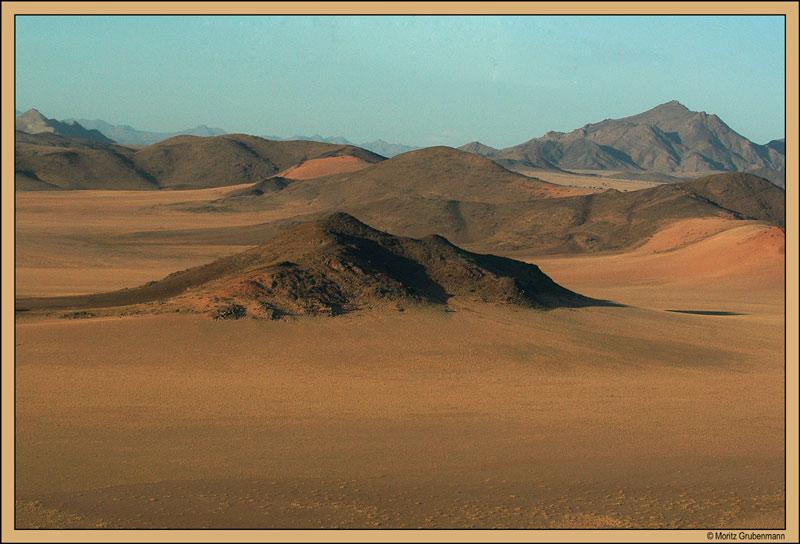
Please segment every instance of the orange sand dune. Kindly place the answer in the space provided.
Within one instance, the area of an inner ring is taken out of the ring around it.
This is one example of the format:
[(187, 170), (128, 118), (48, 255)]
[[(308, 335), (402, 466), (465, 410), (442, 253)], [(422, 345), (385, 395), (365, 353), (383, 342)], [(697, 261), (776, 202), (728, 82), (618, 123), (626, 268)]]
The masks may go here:
[(659, 231), (638, 248), (634, 252), (642, 254), (660, 253), (677, 249), (703, 240), (721, 232), (740, 225), (732, 223), (730, 219), (718, 217), (708, 217), (704, 218), (690, 219), (671, 224)]
[(642, 258), (641, 269), (649, 276), (657, 269), (660, 275), (667, 278), (670, 283), (683, 283), (724, 278), (728, 281), (740, 281), (750, 279), (759, 281), (778, 280), (779, 285), (783, 284), (783, 275), (778, 273), (782, 270), (785, 254), (785, 234), (780, 228), (761, 225), (745, 225), (720, 232), (700, 241), (666, 252), (655, 250), (662, 244), (667, 235), (674, 233), (678, 229), (671, 229), (669, 233), (662, 231), (647, 244), (632, 254), (636, 258)]
[(785, 234), (781, 229), (760, 224), (712, 219), (681, 222), (659, 232), (642, 246), (628, 253), (598, 256), (525, 257), (527, 261), (535, 262), (547, 274), (557, 279), (564, 286), (590, 296), (611, 299), (623, 303), (663, 309), (689, 304), (698, 309), (748, 312), (765, 305), (782, 307), (785, 281)]
[(290, 179), (308, 179), (342, 173), (357, 171), (370, 166), (370, 163), (356, 157), (350, 156), (338, 156), (308, 160), (296, 166), (292, 166), (279, 174), (281, 176)]

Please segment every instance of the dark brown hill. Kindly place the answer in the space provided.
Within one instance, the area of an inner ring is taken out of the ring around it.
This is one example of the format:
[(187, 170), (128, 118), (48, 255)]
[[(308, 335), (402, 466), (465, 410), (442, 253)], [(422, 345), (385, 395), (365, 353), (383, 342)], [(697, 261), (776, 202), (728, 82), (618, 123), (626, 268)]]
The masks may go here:
[(234, 210), (275, 208), (292, 201), (310, 202), (329, 213), (335, 209), (358, 207), (387, 199), (410, 198), (437, 198), (461, 201), (473, 201), (497, 203), (523, 201), (575, 193), (574, 189), (559, 186), (511, 172), (492, 161), (476, 155), (447, 147), (432, 147), (402, 154), (355, 172), (344, 173), (312, 179), (294, 181), (277, 195), (270, 191), (262, 191), (262, 199), (242, 198), (250, 191), (241, 191), (212, 203), (222, 209)]
[(762, 221), (769, 224), (785, 228), (785, 191), (776, 187), (765, 179), (749, 173), (730, 173), (714, 175), (682, 183), (678, 186), (695, 197), (703, 199), (723, 209), (727, 209), (736, 214), (742, 219), (750, 219)]
[(134, 159), (137, 165), (158, 180), (162, 188), (197, 188), (216, 187), (256, 182), (272, 176), (283, 170), (311, 159), (350, 155), (370, 163), (382, 161), (383, 157), (354, 146), (329, 144), (310, 141), (273, 141), (241, 134), (234, 134), (207, 138), (188, 136), (180, 136), (143, 148), (136, 152)]
[[(381, 229), (405, 236), (419, 237), (434, 232), (458, 243), (490, 251), (509, 251), (524, 250), (542, 253), (581, 253), (624, 249), (642, 243), (662, 228), (686, 219), (722, 217), (733, 220), (751, 220), (781, 227), (785, 226), (785, 192), (773, 184), (752, 174), (726, 173), (695, 180), (628, 192), (613, 191), (564, 197), (487, 202), (447, 198), (435, 192), (425, 195), (396, 193), (392, 197), (357, 200), (340, 208)], [(217, 243), (256, 243), (301, 221), (309, 221), (328, 213), (324, 206), (308, 206), (308, 215), (288, 221), (194, 233), (186, 231), (159, 233), (165, 239), (213, 239)], [(310, 196), (302, 191), (305, 183), (296, 181), (283, 190), (248, 196), (241, 191), (239, 196), (211, 202), (186, 204), (182, 208), (200, 210), (276, 209), (290, 202), (317, 202), (315, 198), (324, 199), (318, 192)], [(337, 187), (327, 187), (336, 195)]]
[(383, 157), (357, 147), (305, 141), (270, 141), (246, 135), (226, 135), (206, 138), (191, 136), (179, 136), (141, 149), (50, 134), (28, 134), (17, 131), (15, 146), (15, 177), (18, 190), (43, 189), (102, 189), (133, 190), (166, 188), (175, 189), (192, 189), (233, 185), (257, 182), (311, 159), (345, 156), (352, 156), (368, 163), (380, 162)]
[(15, 137), (15, 190), (102, 189), (150, 190), (159, 188), (157, 180), (139, 168), (133, 160), (135, 150), (119, 145), (63, 136), (51, 133), (28, 134), (17, 130)]
[(523, 202), (494, 203), (457, 201), (438, 198), (413, 198), (385, 200), (353, 208), (352, 212), (380, 228), (411, 236), (419, 236), (420, 224), (430, 232), (436, 232), (460, 243), (500, 251), (526, 250), (541, 253), (582, 253), (626, 249), (642, 243), (662, 228), (686, 219), (720, 217), (735, 220), (752, 220), (785, 228), (785, 191), (764, 179), (750, 174), (728, 173), (675, 184), (667, 184), (639, 191), (623, 192), (611, 190), (600, 193), (559, 198), (534, 199)]
[(629, 192), (611, 190), (601, 193), (565, 198), (533, 201), (524, 205), (509, 205), (491, 210), (462, 206), (461, 214), (467, 224), (489, 216), (495, 218), (492, 223), (482, 225), (484, 232), (500, 234), (490, 234), (491, 246), (502, 250), (533, 249), (541, 253), (579, 253), (626, 249), (642, 243), (662, 228), (686, 219), (719, 217), (734, 220), (751, 220), (781, 227), (785, 227), (785, 192), (765, 179), (750, 174), (730, 173), (716, 175), (696, 180)]
[(78, 149), (88, 149), (103, 150), (107, 149), (114, 150), (120, 153), (130, 153), (136, 150), (134, 147), (118, 144), (65, 136), (53, 133), (47, 132), (32, 134), (17, 130), (15, 133), (15, 144), (25, 144), (49, 147), (54, 147)]
[(17, 310), (110, 307), (160, 301), (168, 310), (197, 311), (220, 317), (239, 317), (249, 315), (272, 317), (284, 314), (334, 314), (345, 311), (390, 305), (426, 304), (443, 305), (454, 296), (485, 302), (510, 304), (541, 309), (602, 304), (560, 287), (534, 265), (497, 256), (472, 253), (458, 248), (440, 236), (434, 235), (419, 239), (397, 237), (374, 229), (343, 213), (336, 213), (322, 219), (300, 225), (251, 250), (198, 267), (172, 274), (162, 280), (133, 289), (87, 296), (17, 300)]

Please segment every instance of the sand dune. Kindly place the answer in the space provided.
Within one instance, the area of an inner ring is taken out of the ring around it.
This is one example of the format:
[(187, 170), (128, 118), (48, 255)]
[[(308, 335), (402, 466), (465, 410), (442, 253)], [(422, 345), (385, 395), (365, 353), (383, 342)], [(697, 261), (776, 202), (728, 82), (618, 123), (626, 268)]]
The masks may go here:
[[(714, 311), (752, 312), (755, 308), (775, 308), (782, 318), (785, 278), (785, 233), (779, 228), (756, 224), (740, 225), (735, 222), (720, 220), (693, 220), (678, 224), (655, 235), (648, 243), (631, 252), (593, 257), (531, 257), (543, 270), (566, 286), (591, 296), (610, 299), (623, 303), (663, 309), (685, 308)], [(589, 266), (594, 273), (590, 280), (582, 270)]]
[(337, 157), (329, 157), (309, 160), (283, 171), (278, 175), (290, 179), (308, 179), (337, 174), (357, 171), (367, 167), (372, 164), (354, 156), (341, 156)]

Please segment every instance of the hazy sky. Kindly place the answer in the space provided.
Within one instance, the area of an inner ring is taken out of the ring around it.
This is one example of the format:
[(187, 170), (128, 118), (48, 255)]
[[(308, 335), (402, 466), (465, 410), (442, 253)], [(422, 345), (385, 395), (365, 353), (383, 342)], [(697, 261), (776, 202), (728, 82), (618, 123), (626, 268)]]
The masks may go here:
[(421, 146), (440, 144), (458, 146), (474, 139), (498, 148), (517, 144), (551, 130), (568, 131), (587, 123), (631, 115), (676, 98), (692, 110), (716, 113), (736, 131), (759, 144), (784, 136), (784, 19), (776, 16), (736, 17), (553, 17), (549, 16), (469, 17), (191, 17), (16, 16), (16, 108), (22, 111), (34, 107), (50, 118), (99, 118), (114, 124), (129, 124), (140, 130), (171, 131), (203, 124), (258, 135), (342, 135), (356, 143), (376, 139)]

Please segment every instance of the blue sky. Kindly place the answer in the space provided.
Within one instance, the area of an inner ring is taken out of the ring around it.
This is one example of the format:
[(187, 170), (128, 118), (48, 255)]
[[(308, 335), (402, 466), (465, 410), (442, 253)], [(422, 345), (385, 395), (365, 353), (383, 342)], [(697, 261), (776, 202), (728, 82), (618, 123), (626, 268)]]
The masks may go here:
[(551, 16), (465, 17), (178, 17), (16, 16), (16, 108), (22, 111), (34, 107), (50, 118), (96, 118), (145, 130), (170, 131), (205, 124), (234, 132), (284, 136), (318, 133), (363, 142), (377, 138), (413, 145), (461, 145), (474, 139), (498, 148), (514, 145), (552, 130), (569, 131), (590, 122), (636, 114), (675, 98), (693, 110), (717, 114), (736, 131), (759, 144), (784, 136), (784, 20), (778, 16), (656, 17), (555, 17)]

